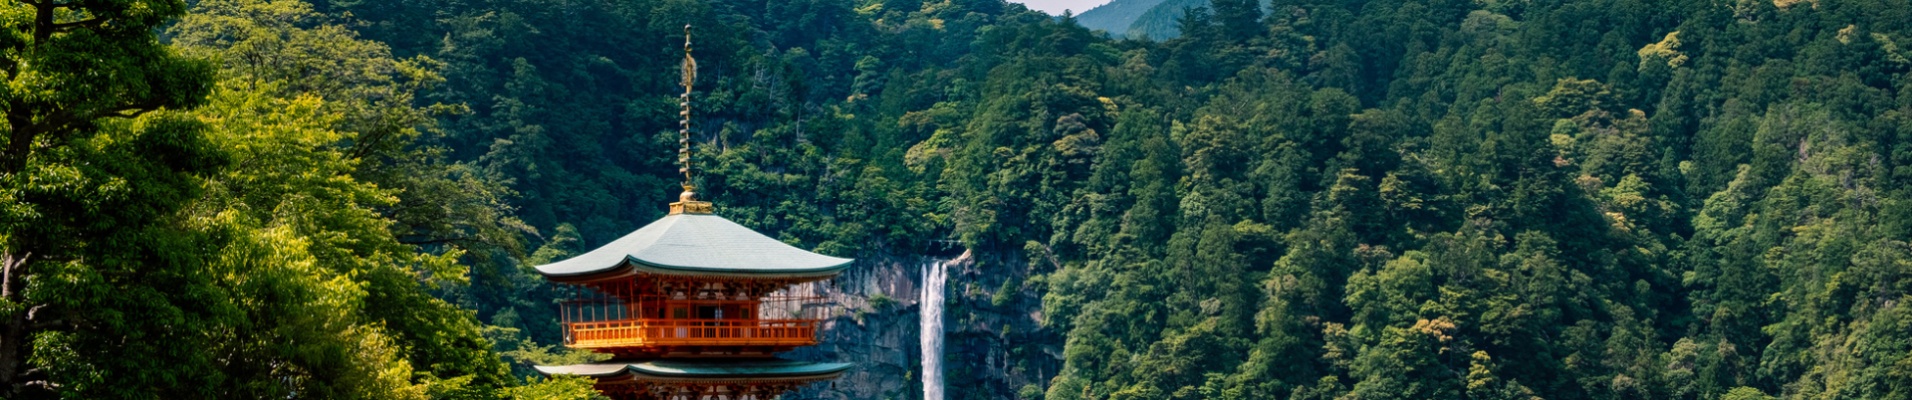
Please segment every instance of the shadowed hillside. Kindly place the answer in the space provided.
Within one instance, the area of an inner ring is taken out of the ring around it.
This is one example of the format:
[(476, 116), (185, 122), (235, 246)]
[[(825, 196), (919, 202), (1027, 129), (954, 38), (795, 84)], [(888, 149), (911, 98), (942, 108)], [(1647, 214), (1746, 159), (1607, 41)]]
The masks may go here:
[(1089, 29), (1102, 31), (1118, 37), (1125, 35), (1132, 24), (1155, 6), (1169, 0), (1115, 0), (1083, 12), (1075, 16), (1077, 23)]

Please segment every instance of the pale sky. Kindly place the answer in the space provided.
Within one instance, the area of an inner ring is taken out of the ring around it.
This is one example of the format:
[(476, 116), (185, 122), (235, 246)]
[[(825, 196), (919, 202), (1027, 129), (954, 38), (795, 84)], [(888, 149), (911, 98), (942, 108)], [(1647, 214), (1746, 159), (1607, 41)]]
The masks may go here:
[(1075, 14), (1079, 14), (1087, 10), (1108, 2), (1111, 0), (1008, 0), (1012, 2), (1025, 4), (1029, 8), (1041, 11), (1053, 15), (1060, 15), (1065, 10), (1072, 10)]

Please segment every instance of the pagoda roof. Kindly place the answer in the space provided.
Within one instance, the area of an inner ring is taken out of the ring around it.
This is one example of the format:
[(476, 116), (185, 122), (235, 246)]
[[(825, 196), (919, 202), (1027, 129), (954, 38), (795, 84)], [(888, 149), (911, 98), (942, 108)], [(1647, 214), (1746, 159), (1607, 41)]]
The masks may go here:
[(821, 278), (836, 275), (854, 260), (818, 254), (794, 247), (721, 217), (709, 214), (672, 214), (592, 251), (561, 261), (535, 267), (547, 279), (570, 282), (586, 282), (628, 276), (642, 273), (672, 275), (762, 278)]
[(534, 366), (538, 371), (546, 375), (574, 375), (590, 377), (602, 380), (645, 379), (724, 379), (747, 378), (826, 378), (833, 377), (851, 368), (852, 364), (840, 363), (825, 363), (791, 360), (779, 358), (757, 359), (739, 359), (710, 358), (706, 359), (680, 359), (633, 362), (614, 362), (561, 366)]

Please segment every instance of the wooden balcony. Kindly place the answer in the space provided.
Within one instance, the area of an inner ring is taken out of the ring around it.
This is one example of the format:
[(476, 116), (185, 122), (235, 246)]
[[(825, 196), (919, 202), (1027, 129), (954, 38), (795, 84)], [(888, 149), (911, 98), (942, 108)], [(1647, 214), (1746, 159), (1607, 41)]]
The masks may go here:
[(566, 345), (573, 348), (592, 349), (703, 346), (746, 346), (783, 348), (815, 345), (818, 320), (805, 319), (728, 319), (628, 319), (594, 322), (575, 322), (565, 324)]

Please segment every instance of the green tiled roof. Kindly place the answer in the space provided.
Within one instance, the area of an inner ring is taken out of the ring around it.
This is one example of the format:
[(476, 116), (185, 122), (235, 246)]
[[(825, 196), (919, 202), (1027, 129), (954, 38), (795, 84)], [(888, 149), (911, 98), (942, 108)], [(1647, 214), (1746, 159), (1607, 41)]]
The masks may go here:
[(604, 246), (573, 258), (535, 267), (540, 273), (553, 280), (586, 279), (634, 271), (659, 274), (764, 277), (823, 277), (835, 275), (854, 260), (821, 255), (794, 247), (718, 216), (705, 214), (675, 214), (662, 218)]
[(702, 359), (660, 360), (641, 362), (615, 362), (562, 366), (535, 366), (538, 371), (547, 375), (576, 375), (597, 378), (607, 378), (628, 375), (643, 377), (710, 379), (749, 377), (825, 377), (841, 373), (851, 368), (851, 364), (839, 363), (822, 363), (773, 358), (769, 359)]
[(837, 373), (849, 369), (852, 365), (841, 363), (820, 363), (779, 359), (767, 360), (661, 360), (629, 365), (632, 370), (648, 375), (678, 377), (735, 376), (810, 376)]

